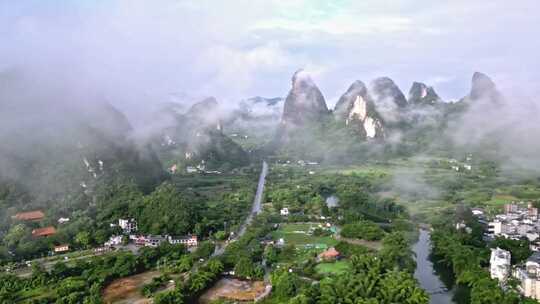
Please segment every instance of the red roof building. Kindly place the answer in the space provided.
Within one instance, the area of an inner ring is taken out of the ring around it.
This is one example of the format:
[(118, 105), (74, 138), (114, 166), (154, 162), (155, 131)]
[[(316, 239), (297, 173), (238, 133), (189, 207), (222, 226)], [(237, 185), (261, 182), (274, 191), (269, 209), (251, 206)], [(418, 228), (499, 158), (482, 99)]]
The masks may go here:
[(30, 220), (28, 221), (35, 220), (40, 220), (44, 218), (46, 216), (45, 215), (42, 211), (38, 210), (34, 211), (22, 212), (20, 212), (15, 215), (14, 218), (18, 220)]
[(32, 235), (37, 237), (44, 236), (48, 236), (53, 235), (56, 233), (56, 229), (54, 227), (50, 226), (50, 227), (39, 228), (32, 230)]
[(341, 255), (340, 254), (334, 247), (332, 247), (327, 250), (319, 254), (319, 258), (324, 259), (332, 259), (337, 258)]

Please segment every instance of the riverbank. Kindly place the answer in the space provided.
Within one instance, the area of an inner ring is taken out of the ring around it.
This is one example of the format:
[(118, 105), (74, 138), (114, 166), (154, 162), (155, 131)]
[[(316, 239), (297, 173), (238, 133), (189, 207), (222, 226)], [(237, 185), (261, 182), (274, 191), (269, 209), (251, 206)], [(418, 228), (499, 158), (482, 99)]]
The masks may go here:
[(468, 293), (463, 286), (455, 285), (455, 280), (451, 270), (433, 260), (431, 253), (430, 229), (425, 229), (422, 227), (419, 231), (419, 236), (418, 240), (413, 246), (413, 250), (416, 256), (417, 267), (414, 276), (419, 282), (422, 288), (426, 290), (430, 296), (430, 304), (468, 304)]

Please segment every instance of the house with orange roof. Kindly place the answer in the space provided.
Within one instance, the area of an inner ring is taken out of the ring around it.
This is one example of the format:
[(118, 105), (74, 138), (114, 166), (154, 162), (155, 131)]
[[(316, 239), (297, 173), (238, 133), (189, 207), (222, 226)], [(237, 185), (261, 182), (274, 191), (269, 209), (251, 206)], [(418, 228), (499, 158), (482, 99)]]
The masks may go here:
[(332, 247), (325, 251), (324, 251), (318, 255), (319, 260), (334, 260), (339, 258), (340, 257), (340, 253), (333, 247)]
[(32, 235), (37, 237), (54, 235), (56, 233), (56, 229), (54, 227), (50, 226), (50, 227), (39, 228), (35, 229), (32, 230)]
[(40, 210), (36, 210), (34, 211), (20, 212), (16, 214), (13, 218), (18, 220), (29, 221), (35, 221), (42, 220), (45, 216), (45, 214)]

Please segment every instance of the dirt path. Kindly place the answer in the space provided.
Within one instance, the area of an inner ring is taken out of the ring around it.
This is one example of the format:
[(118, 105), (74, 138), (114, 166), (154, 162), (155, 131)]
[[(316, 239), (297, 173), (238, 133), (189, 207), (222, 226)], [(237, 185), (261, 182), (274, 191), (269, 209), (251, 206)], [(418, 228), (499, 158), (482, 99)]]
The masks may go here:
[(223, 278), (217, 282), (214, 286), (205, 292), (199, 299), (199, 304), (206, 304), (218, 299), (225, 299), (235, 301), (253, 301), (267, 290), (263, 281), (245, 281), (229, 278)]
[(144, 285), (150, 283), (152, 279), (160, 275), (160, 271), (148, 271), (135, 275), (118, 279), (114, 281), (106, 287), (103, 293), (103, 300), (105, 304), (122, 303), (129, 304), (127, 303), (142, 304), (151, 303), (151, 300), (145, 297), (141, 294), (141, 290)]

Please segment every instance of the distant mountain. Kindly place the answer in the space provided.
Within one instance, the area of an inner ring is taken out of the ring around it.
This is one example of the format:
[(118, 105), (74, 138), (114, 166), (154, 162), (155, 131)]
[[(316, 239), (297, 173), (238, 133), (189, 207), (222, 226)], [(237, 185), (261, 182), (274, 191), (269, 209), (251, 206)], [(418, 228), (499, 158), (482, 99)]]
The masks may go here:
[(246, 100), (248, 103), (255, 104), (264, 104), (268, 106), (273, 106), (277, 105), (283, 101), (283, 98), (280, 97), (268, 98), (257, 96), (255, 97), (253, 97)]
[(360, 81), (355, 81), (341, 97), (338, 101), (335, 107), (334, 114), (337, 120), (345, 122), (347, 126), (351, 127), (359, 133), (362, 138), (384, 138), (384, 129), (382, 119), (375, 109), (375, 105), (364, 83)]
[(219, 103), (217, 101), (214, 97), (208, 97), (198, 102), (194, 103), (184, 115), (187, 120), (191, 123), (191, 127), (195, 129), (215, 128), (217, 130), (221, 130), (221, 126), (222, 114)]
[(304, 70), (299, 70), (292, 76), (292, 87), (285, 101), (285, 103), (282, 118), (282, 124), (287, 127), (302, 126), (311, 123), (316, 123), (324, 117), (328, 117), (329, 113), (324, 97), (319, 89), (308, 74)]
[(229, 169), (249, 164), (249, 155), (236, 143), (223, 133), (223, 122), (228, 119), (227, 114), (214, 97), (209, 97), (193, 104), (183, 115), (172, 111), (168, 112), (168, 117), (164, 120), (169, 120), (170, 124), (159, 132), (159, 136), (154, 139), (154, 146), (159, 152), (160, 157), (168, 166), (173, 164), (194, 165), (192, 166), (204, 164), (207, 169)]
[(440, 98), (432, 87), (430, 87), (423, 83), (419, 82), (414, 82), (409, 92), (408, 103), (412, 105), (433, 105), (439, 102), (442, 102)]
[(469, 96), (468, 94), (468, 99), (473, 101), (481, 99), (488, 100), (495, 102), (502, 102), (502, 96), (496, 87), (495, 83), (491, 79), (491, 78), (484, 74), (476, 71), (473, 75), (471, 83), (471, 90)]
[(284, 99), (280, 97), (270, 98), (266, 98), (258, 96), (240, 101), (238, 111), (235, 113), (237, 114), (235, 118), (239, 118), (243, 120), (275, 120), (279, 121), (283, 112), (284, 103)]
[(124, 114), (100, 98), (72, 93), (63, 89), (58, 90), (41, 88), (38, 84), (31, 84), (24, 75), (14, 75), (0, 79), (0, 104), (5, 106), (0, 115), (0, 140), (2, 144), (0, 150), (0, 177), (21, 183), (41, 202), (52, 200), (63, 201), (77, 191), (91, 191), (92, 185), (106, 178), (117, 178), (132, 180), (144, 190), (149, 191), (166, 177), (158, 158), (150, 146), (137, 142), (133, 137), (133, 128)]
[(393, 80), (387, 77), (381, 77), (374, 80), (371, 85), (371, 93), (373, 96), (377, 105), (381, 104), (392, 103), (396, 105), (397, 107), (402, 108), (407, 107), (408, 103), (404, 95), (397, 85), (395, 84)]

